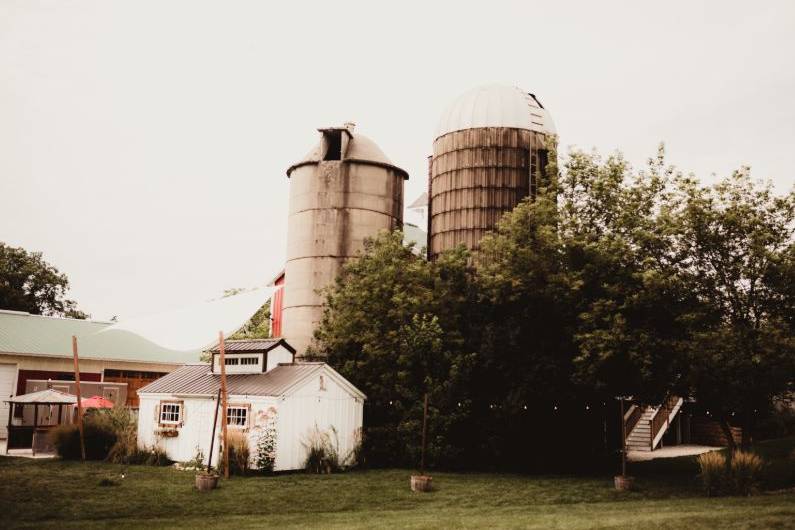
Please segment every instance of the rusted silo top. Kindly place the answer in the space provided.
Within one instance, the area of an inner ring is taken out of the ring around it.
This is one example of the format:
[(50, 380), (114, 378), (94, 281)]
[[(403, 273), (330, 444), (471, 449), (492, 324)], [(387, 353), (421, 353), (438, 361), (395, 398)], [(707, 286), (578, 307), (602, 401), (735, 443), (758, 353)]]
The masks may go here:
[(472, 89), (459, 96), (449, 105), (442, 115), (437, 128), (436, 138), (455, 131), (475, 128), (494, 127), (525, 129), (551, 135), (557, 134), (550, 115), (533, 94), (527, 93), (514, 86), (491, 84)]
[[(407, 180), (409, 175), (405, 170), (393, 164), (376, 143), (365, 135), (354, 133), (352, 124), (345, 124), (347, 126), (318, 129), (321, 135), (334, 131), (338, 131), (348, 137), (348, 141), (344, 143), (344, 148), (340, 160), (344, 162), (352, 162), (375, 165), (392, 169), (398, 172)], [(323, 160), (323, 143), (322, 138), (309, 153), (300, 161), (288, 168), (286, 173), (288, 177), (294, 169), (305, 165), (316, 164)]]

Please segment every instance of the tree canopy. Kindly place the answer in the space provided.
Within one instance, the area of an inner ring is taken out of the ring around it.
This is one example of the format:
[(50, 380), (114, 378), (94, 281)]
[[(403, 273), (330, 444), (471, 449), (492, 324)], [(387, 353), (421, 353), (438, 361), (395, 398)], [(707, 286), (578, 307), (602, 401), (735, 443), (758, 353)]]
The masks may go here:
[(29, 252), (22, 248), (12, 247), (0, 241), (0, 309), (14, 310), (49, 316), (62, 316), (85, 319), (89, 316), (77, 309), (77, 303), (65, 297), (69, 287), (68, 277), (42, 258), (42, 252)]
[[(407, 463), (416, 457), (422, 393), (431, 394), (431, 463), (459, 465), (487, 454), (489, 459), (526, 452), (533, 427), (545, 422), (567, 428), (560, 411), (570, 408), (569, 422), (590, 421), (583, 411), (606, 406), (615, 396), (626, 395), (655, 406), (671, 394), (694, 398), (728, 428), (728, 423), (740, 424), (747, 435), (753, 434), (755, 413), (769, 409), (774, 399), (790, 393), (795, 366), (793, 327), (795, 320), (795, 193), (776, 197), (769, 185), (753, 180), (745, 168), (709, 187), (667, 165), (662, 147), (642, 170), (634, 170), (619, 153), (603, 159), (596, 153), (571, 152), (559, 169), (550, 163), (545, 186), (505, 215), (474, 257), (460, 247), (429, 263), (403, 245), (400, 233), (384, 233), (367, 242), (360, 256), (346, 265), (336, 283), (327, 290), (324, 316), (316, 333), (315, 350), (369, 395), (368, 435), (372, 458), (384, 463)], [(600, 432), (606, 424), (589, 427)]]

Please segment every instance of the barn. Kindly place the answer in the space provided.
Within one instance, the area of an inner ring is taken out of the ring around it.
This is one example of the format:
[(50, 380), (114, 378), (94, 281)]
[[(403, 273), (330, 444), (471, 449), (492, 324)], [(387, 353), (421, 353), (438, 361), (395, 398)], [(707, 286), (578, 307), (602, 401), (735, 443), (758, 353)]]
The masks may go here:
[[(281, 338), (226, 341), (227, 390), (228, 394), (227, 426), (245, 433), (251, 453), (252, 465), (256, 454), (255, 448), (264, 435), (275, 435), (275, 471), (302, 469), (307, 451), (305, 444), (314, 432), (328, 433), (342, 458), (352, 453), (360, 439), (365, 395), (327, 364), (320, 362), (294, 362), (295, 350)], [(185, 462), (202, 453), (205, 464), (209, 456), (214, 422), (216, 437), (220, 438), (220, 412), (217, 416), (220, 384), (219, 353), (216, 347), (212, 352), (212, 362), (186, 365), (139, 390), (138, 443), (143, 447), (156, 446), (164, 450), (172, 460)], [(218, 462), (219, 442), (213, 442), (213, 462)]]

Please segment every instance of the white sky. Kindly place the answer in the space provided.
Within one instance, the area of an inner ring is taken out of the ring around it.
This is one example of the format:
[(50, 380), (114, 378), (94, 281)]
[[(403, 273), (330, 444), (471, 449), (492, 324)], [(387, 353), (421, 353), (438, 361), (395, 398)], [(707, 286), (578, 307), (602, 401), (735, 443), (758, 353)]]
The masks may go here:
[(515, 84), (536, 94), (553, 115), (563, 145), (623, 151), (638, 166), (665, 140), (672, 162), (706, 179), (749, 163), (757, 176), (772, 179), (781, 193), (793, 185), (792, 157), (795, 146), (795, 2), (637, 2), (349, 2), (130, 1), (0, 0), (0, 241), (38, 251), (71, 278), (73, 298), (96, 319), (150, 313), (218, 296), (225, 288), (263, 285), (284, 261), (288, 183), (284, 170), (304, 155), (316, 141), (316, 128), (351, 120), (411, 176), (405, 191), (409, 203), (426, 187), (427, 161), (438, 116), (448, 102), (471, 87), (492, 82)]

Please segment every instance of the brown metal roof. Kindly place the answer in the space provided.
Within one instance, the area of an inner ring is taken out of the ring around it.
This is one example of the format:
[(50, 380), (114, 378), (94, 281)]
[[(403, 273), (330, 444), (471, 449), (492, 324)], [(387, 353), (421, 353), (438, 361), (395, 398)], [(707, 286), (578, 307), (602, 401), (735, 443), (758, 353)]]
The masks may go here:
[[(270, 338), (268, 339), (250, 339), (228, 340), (224, 341), (226, 352), (266, 352), (274, 348), (280, 344), (294, 354), (296, 350), (291, 346), (282, 338)], [(219, 345), (217, 342), (209, 351), (212, 353), (219, 353)]]
[[(281, 396), (294, 385), (315, 372), (322, 369), (324, 363), (297, 363), (293, 364), (280, 364), (266, 373), (248, 374), (227, 374), (227, 388), (229, 394), (236, 395)], [(206, 395), (216, 395), (220, 387), (220, 374), (210, 373), (210, 366), (206, 364), (194, 364), (184, 366), (149, 384), (138, 390), (138, 394), (156, 393)]]
[(9, 403), (24, 404), (31, 404), (35, 403), (44, 404), (75, 404), (77, 400), (76, 396), (53, 389), (47, 389), (18, 396), (4, 401)]

